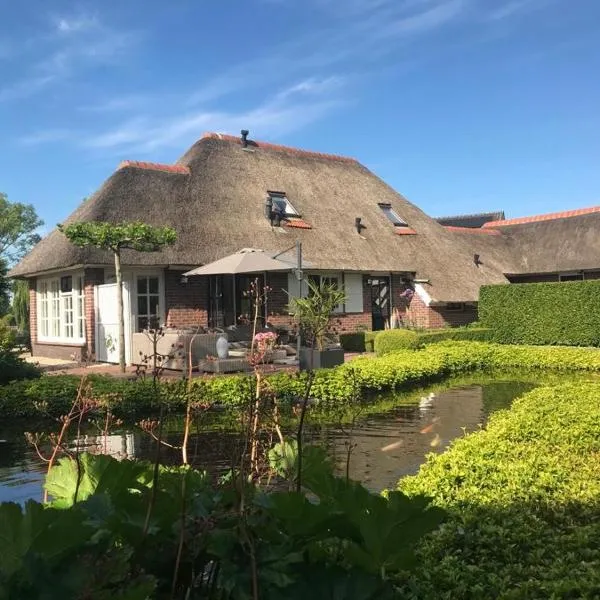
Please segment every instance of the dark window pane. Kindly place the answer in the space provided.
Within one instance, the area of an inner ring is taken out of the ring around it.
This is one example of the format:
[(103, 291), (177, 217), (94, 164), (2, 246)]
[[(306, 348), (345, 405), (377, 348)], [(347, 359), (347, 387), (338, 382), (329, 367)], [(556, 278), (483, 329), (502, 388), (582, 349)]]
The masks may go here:
[(145, 296), (138, 296), (138, 314), (141, 315), (147, 315), (148, 313), (148, 298)]
[(159, 290), (159, 279), (156, 277), (150, 277), (149, 279), (148, 277), (149, 285), (149, 293), (154, 294), (158, 294)]
[(147, 317), (138, 317), (138, 332), (140, 332), (147, 328), (148, 321)]
[(158, 308), (159, 300), (158, 296), (150, 296), (149, 301), (149, 314), (152, 315), (157, 315), (158, 313)]
[(145, 277), (139, 277), (137, 281), (138, 289), (138, 293), (142, 294), (147, 293), (147, 278)]
[(72, 291), (72, 276), (64, 276), (60, 278), (60, 282), (61, 292), (63, 293), (68, 293)]

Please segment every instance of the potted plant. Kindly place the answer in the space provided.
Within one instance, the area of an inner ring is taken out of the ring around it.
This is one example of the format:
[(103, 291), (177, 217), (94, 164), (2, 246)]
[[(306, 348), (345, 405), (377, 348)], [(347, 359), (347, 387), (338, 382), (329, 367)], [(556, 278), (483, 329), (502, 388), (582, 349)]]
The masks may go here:
[(296, 321), (300, 332), (302, 345), (300, 349), (299, 362), (300, 370), (310, 370), (320, 368), (328, 368), (344, 363), (344, 350), (340, 347), (327, 347), (325, 342), (326, 334), (329, 330), (331, 317), (335, 309), (345, 301), (345, 294), (334, 284), (322, 281), (318, 284), (308, 279), (309, 294), (304, 298), (293, 298), (290, 304), (290, 312)]

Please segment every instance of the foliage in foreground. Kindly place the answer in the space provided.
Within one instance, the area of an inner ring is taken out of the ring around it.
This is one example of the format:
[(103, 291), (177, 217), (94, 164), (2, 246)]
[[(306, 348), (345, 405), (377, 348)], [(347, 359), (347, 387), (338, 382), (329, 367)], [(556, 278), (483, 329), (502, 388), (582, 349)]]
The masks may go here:
[(600, 292), (600, 280), (488, 286), (481, 287), (479, 305), (479, 315), (483, 324), (491, 329), (493, 341), (505, 343), (553, 345), (600, 346), (600, 306), (598, 299)]
[(512, 408), (493, 415), (486, 429), (456, 441), (446, 453), (430, 457), (418, 475), (401, 480), (398, 488), (410, 494), (434, 495), (435, 503), (451, 513), (449, 521), (422, 543), (418, 551), (419, 566), (406, 586), (404, 597), (424, 599), (485, 598), (599, 598), (600, 591), (600, 384), (591, 383), (536, 389), (515, 402)]
[(303, 482), (312, 499), (304, 492), (276, 492), (268, 494), (236, 477), (214, 487), (202, 473), (186, 468), (159, 468), (156, 486), (153, 464), (118, 460), (105, 456), (80, 455), (77, 460), (64, 459), (49, 474), (46, 485), (54, 500), (48, 508), (31, 501), (23, 509), (15, 504), (0, 504), (0, 537), (4, 549), (0, 554), (0, 598), (60, 599), (159, 598), (267, 599), (342, 598), (361, 600), (392, 598), (399, 576), (414, 566), (413, 546), (425, 534), (439, 526), (445, 512), (431, 506), (425, 497), (409, 498), (398, 491), (385, 498), (370, 493), (359, 484), (334, 477), (323, 452), (316, 448), (305, 449)]
[[(447, 377), (479, 371), (520, 369), (591, 372), (600, 372), (600, 350), (587, 348), (558, 347), (514, 346), (499, 345), (479, 342), (441, 342), (417, 351), (398, 351), (382, 357), (359, 357), (338, 367), (320, 370), (315, 373), (311, 395), (319, 401), (314, 406), (350, 402), (357, 396), (397, 390), (438, 381)], [(184, 410), (188, 397), (193, 401), (235, 407), (243, 405), (254, 392), (252, 377), (246, 376), (232, 376), (194, 379), (188, 391), (185, 382), (159, 383), (156, 393), (151, 381), (129, 381), (91, 375), (88, 379), (95, 397), (104, 397), (116, 416), (141, 414), (158, 409), (161, 404), (175, 411)], [(0, 416), (23, 417), (41, 417), (40, 404), (48, 415), (59, 416), (66, 412), (76, 396), (80, 379), (70, 376), (45, 376), (38, 380), (17, 382), (0, 388)], [(282, 402), (293, 402), (302, 396), (307, 377), (306, 373), (276, 373), (265, 377), (265, 384)]]

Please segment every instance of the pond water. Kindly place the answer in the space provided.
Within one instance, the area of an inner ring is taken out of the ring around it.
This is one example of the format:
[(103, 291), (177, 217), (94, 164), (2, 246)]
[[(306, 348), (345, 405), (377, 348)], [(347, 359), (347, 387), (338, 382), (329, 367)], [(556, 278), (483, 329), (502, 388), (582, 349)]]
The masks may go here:
[[(388, 397), (379, 410), (357, 418), (354, 425), (310, 424), (307, 437), (310, 441), (324, 445), (341, 472), (345, 472), (348, 446), (352, 447), (349, 468), (350, 477), (361, 482), (373, 491), (395, 486), (400, 477), (416, 472), (429, 452), (443, 452), (452, 440), (485, 425), (488, 416), (497, 409), (508, 407), (512, 400), (535, 386), (531, 381), (497, 380), (472, 385), (426, 390), (416, 395)], [(45, 466), (25, 439), (24, 429), (36, 430), (32, 424), (15, 423), (11, 426), (0, 425), (0, 501), (23, 502), (31, 498), (41, 500), (42, 483)], [(231, 423), (217, 426), (217, 417), (212, 426), (201, 428), (199, 433), (191, 434), (189, 446), (194, 465), (207, 470), (214, 475), (222, 474), (232, 467), (233, 457), (238, 455), (242, 440), (241, 435)], [(81, 442), (91, 452), (107, 452), (116, 456), (152, 460), (155, 455), (155, 444), (147, 434), (134, 427), (125, 428), (104, 438), (89, 430)], [(162, 462), (179, 464), (180, 452), (163, 448), (161, 452)], [(166, 441), (176, 444), (181, 440), (180, 433), (167, 433)]]

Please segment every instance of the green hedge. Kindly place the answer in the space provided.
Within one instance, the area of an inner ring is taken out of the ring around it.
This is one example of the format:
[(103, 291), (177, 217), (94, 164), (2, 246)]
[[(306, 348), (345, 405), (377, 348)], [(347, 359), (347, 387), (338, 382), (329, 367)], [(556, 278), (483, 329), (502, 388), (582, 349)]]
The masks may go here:
[(434, 330), (419, 332), (419, 342), (421, 346), (439, 342), (452, 340), (459, 341), (491, 341), (491, 331), (489, 328), (477, 327), (459, 327), (453, 328)]
[(419, 348), (419, 337), (416, 331), (407, 329), (392, 329), (379, 332), (374, 341), (374, 348), (375, 352), (379, 357), (389, 353), (397, 350), (414, 349)]
[(600, 280), (574, 282), (503, 285), (482, 287), (480, 292), (479, 309), (479, 317), (482, 324), (492, 330), (491, 340), (501, 343), (514, 343), (518, 344), (600, 346)]
[[(589, 348), (510, 346), (476, 342), (441, 342), (416, 351), (412, 350), (397, 351), (381, 357), (359, 357), (336, 368), (317, 371), (312, 390), (313, 397), (325, 402), (346, 402), (360, 394), (394, 390), (431, 382), (453, 375), (481, 370), (521, 368), (563, 371), (600, 371), (600, 350)], [(63, 415), (76, 395), (79, 379), (73, 376), (53, 376), (47, 375), (37, 380), (16, 382), (6, 386), (0, 386), (0, 417), (35, 417), (41, 414), (37, 405), (45, 403), (47, 412), (53, 416)], [(91, 375), (88, 379), (93, 396), (105, 396), (117, 415), (143, 414), (163, 404), (174, 410), (181, 410), (187, 401), (186, 382), (161, 383), (155, 395), (151, 381), (129, 381)], [(190, 394), (192, 400), (235, 407), (251, 398), (253, 381), (248, 375), (194, 379)], [(303, 394), (307, 373), (280, 372), (266, 377), (269, 385), (282, 401), (293, 401)]]
[(343, 349), (347, 352), (366, 352), (365, 340), (365, 336), (367, 332), (355, 332), (353, 333), (343, 333), (339, 335), (340, 343)]
[(436, 503), (451, 514), (449, 521), (422, 544), (418, 553), (419, 566), (402, 597), (429, 599), (480, 598), (600, 598), (600, 430), (600, 384), (587, 383), (534, 390), (514, 402), (512, 409), (493, 414), (486, 429), (455, 441), (446, 453), (430, 457), (418, 475), (400, 480), (399, 488), (406, 493), (433, 495)]

